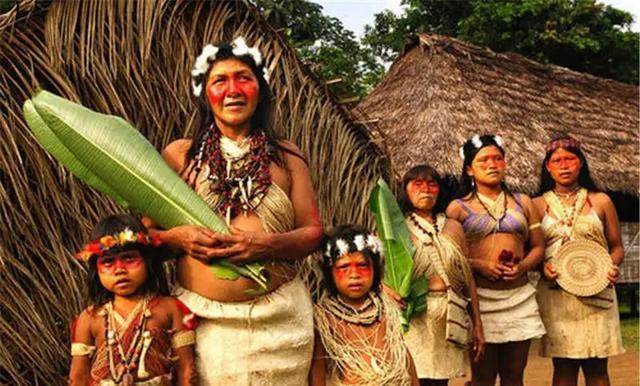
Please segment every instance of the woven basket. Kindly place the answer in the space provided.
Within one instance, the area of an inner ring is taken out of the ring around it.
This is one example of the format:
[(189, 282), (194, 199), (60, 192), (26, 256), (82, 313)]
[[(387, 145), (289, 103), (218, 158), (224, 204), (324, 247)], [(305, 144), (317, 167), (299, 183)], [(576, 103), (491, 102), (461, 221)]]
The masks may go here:
[(583, 297), (595, 295), (605, 289), (610, 284), (606, 274), (612, 269), (612, 263), (608, 251), (599, 244), (593, 241), (587, 240), (571, 240), (562, 245), (553, 258), (553, 264), (558, 274), (557, 282), (563, 289), (572, 294)]

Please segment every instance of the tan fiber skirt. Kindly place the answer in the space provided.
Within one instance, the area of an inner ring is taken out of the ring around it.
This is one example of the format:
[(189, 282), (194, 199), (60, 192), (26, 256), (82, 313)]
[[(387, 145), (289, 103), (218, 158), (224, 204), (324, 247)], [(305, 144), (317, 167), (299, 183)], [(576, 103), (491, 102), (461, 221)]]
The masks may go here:
[(597, 358), (603, 358), (624, 353), (620, 328), (617, 299), (613, 295), (613, 305), (607, 309), (599, 308), (585, 304), (575, 296), (557, 287), (551, 289), (548, 280), (540, 280), (537, 288), (538, 292), (537, 297), (540, 308), (540, 313), (547, 330), (547, 335), (542, 338), (540, 348), (540, 355), (546, 357), (570, 358), (574, 359)]
[(307, 385), (314, 340), (312, 303), (307, 288), (300, 279), (294, 279), (273, 292), (250, 301), (234, 303), (223, 303), (207, 299), (195, 293), (182, 288), (176, 289), (176, 296), (182, 301), (199, 317), (196, 332), (196, 361), (200, 385), (271, 385), (294, 386)]
[(520, 287), (504, 290), (497, 290), (477, 287), (477, 292), (479, 300), (480, 314), (486, 343), (492, 343), (496, 344), (521, 341), (542, 337), (545, 333), (545, 329), (540, 317), (535, 295), (536, 291), (535, 287), (529, 283)]
[(469, 367), (469, 363), (467, 351), (445, 341), (447, 300), (446, 292), (429, 292), (427, 296), (427, 312), (411, 319), (410, 327), (405, 337), (405, 342), (413, 358), (418, 377), (430, 379), (451, 379), (465, 376), (465, 370)]

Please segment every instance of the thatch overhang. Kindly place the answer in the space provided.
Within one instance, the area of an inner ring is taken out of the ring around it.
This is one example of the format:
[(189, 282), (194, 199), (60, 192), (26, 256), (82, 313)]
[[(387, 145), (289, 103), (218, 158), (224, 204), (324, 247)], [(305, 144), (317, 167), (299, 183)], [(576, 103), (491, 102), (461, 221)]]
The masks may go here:
[(336, 103), (327, 89), (298, 59), (295, 52), (264, 20), (252, 5), (244, 1), (91, 1), (59, 0), (52, 3), (23, 1), (31, 8), (19, 8), (11, 20), (0, 25), (0, 182), (0, 220), (4, 226), (0, 241), (0, 384), (65, 384), (65, 372), (69, 363), (68, 328), (71, 318), (85, 305), (81, 297), (84, 269), (70, 257), (85, 240), (89, 227), (103, 214), (122, 210), (112, 202), (79, 182), (42, 150), (30, 134), (22, 117), (21, 106), (35, 88), (40, 87), (79, 102), (97, 111), (119, 115), (133, 124), (159, 149), (172, 140), (193, 134), (195, 109), (190, 89), (190, 70), (197, 54), (206, 43), (243, 36), (250, 45), (258, 45), (269, 65), (271, 85), (275, 100), (274, 122), (279, 133), (297, 144), (307, 159), (326, 225), (349, 222), (372, 223), (366, 204), (368, 194), (379, 176), (389, 177), (389, 162), (371, 139), (367, 130), (353, 121), (349, 112)]
[(516, 54), (502, 54), (448, 37), (422, 34), (414, 37), (390, 68), (384, 80), (353, 110), (358, 116), (376, 126), (388, 149), (394, 171), (401, 175), (415, 163), (429, 163), (445, 175), (460, 176), (461, 164), (458, 147), (474, 134), (500, 133), (506, 141), (508, 168), (507, 183), (516, 190), (532, 194), (536, 191), (546, 142), (561, 133), (569, 133), (582, 142), (594, 179), (604, 189), (638, 196), (640, 180), (639, 114), (638, 87), (592, 76), (551, 65), (543, 65)]

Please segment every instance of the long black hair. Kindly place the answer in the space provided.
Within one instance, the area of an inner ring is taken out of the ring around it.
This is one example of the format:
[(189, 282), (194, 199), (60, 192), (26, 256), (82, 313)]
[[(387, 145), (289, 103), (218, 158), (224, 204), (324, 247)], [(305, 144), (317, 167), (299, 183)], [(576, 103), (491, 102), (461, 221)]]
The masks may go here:
[(398, 197), (398, 203), (403, 213), (405, 214), (414, 210), (414, 208), (406, 192), (406, 189), (409, 182), (420, 179), (432, 179), (439, 185), (439, 193), (435, 204), (432, 210), (433, 215), (444, 212), (447, 204), (448, 199), (445, 185), (439, 173), (434, 168), (429, 165), (421, 164), (412, 167), (405, 173), (402, 179), (401, 188)]
[[(136, 243), (129, 243), (124, 246), (109, 249), (110, 253), (134, 249), (139, 251), (143, 258), (146, 266), (147, 276), (141, 288), (142, 292), (146, 295), (151, 295), (155, 294), (159, 295), (168, 296), (169, 292), (168, 286), (163, 265), (163, 258), (164, 248), (155, 247), (150, 245), (144, 245)], [(90, 240), (97, 240), (104, 236), (117, 234), (123, 231), (127, 228), (135, 233), (141, 232), (148, 234), (148, 229), (135, 216), (128, 214), (115, 214), (107, 217), (98, 222), (94, 227), (90, 236)], [(96, 309), (114, 298), (113, 294), (101, 285), (97, 268), (97, 255), (90, 257), (87, 274), (87, 303)]]
[(269, 151), (273, 161), (278, 165), (285, 168), (286, 164), (282, 156), (282, 152), (291, 154), (304, 160), (303, 156), (281, 145), (280, 138), (273, 129), (272, 114), (272, 95), (271, 90), (263, 74), (265, 66), (264, 60), (259, 66), (249, 53), (238, 56), (233, 53), (232, 42), (223, 42), (217, 45), (218, 50), (214, 58), (209, 60), (209, 66), (206, 73), (194, 77), (194, 82), (198, 82), (203, 88), (196, 100), (198, 109), (197, 126), (191, 146), (187, 152), (184, 164), (186, 168), (190, 160), (194, 160), (203, 140), (211, 127), (216, 127), (215, 120), (206, 93), (206, 83), (214, 64), (220, 61), (232, 59), (247, 65), (257, 79), (259, 86), (259, 100), (250, 123), (250, 132), (257, 130), (263, 131), (266, 137), (268, 146), (275, 151)]
[[(337, 226), (327, 232), (322, 242), (321, 247), (322, 257), (321, 266), (324, 278), (328, 291), (331, 296), (337, 296), (338, 292), (333, 276), (332, 269), (336, 261), (340, 257), (339, 253), (334, 246), (338, 239), (345, 241), (349, 247), (349, 251), (353, 251), (357, 250), (354, 241), (356, 236), (363, 235), (365, 239), (372, 233), (362, 226), (349, 224)], [(366, 259), (372, 263), (373, 269), (373, 280), (371, 289), (374, 293), (378, 293), (380, 289), (380, 285), (384, 272), (384, 262), (381, 253), (377, 253), (369, 248), (365, 248), (360, 251)]]
[[(462, 152), (464, 156), (461, 175), (460, 176), (458, 189), (455, 195), (455, 198), (463, 198), (467, 196), (471, 193), (476, 193), (476, 188), (472, 177), (467, 174), (467, 168), (469, 167), (479, 151), (483, 148), (489, 146), (495, 146), (505, 157), (505, 151), (501, 143), (497, 136), (492, 134), (484, 134), (486, 135), (475, 136), (465, 142), (462, 146)], [(504, 181), (501, 181), (501, 186), (505, 193), (510, 194), (508, 187)]]
[(595, 192), (599, 192), (600, 190), (591, 177), (587, 159), (579, 146), (578, 142), (568, 135), (564, 135), (550, 141), (549, 144), (558, 141), (565, 143), (562, 146), (556, 147), (547, 150), (541, 167), (541, 171), (539, 189), (538, 195), (541, 195), (545, 192), (554, 189), (556, 184), (546, 167), (546, 165), (550, 158), (557, 149), (561, 148), (577, 156), (581, 162), (581, 166), (578, 178), (578, 184), (590, 191)]

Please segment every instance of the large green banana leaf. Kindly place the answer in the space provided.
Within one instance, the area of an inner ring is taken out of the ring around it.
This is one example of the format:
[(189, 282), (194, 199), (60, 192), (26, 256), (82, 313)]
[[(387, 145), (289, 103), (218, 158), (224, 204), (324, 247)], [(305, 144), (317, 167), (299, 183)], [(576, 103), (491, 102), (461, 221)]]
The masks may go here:
[[(225, 223), (165, 162), (153, 146), (135, 129), (121, 118), (98, 113), (45, 91), (39, 91), (31, 100), (25, 103), (23, 111), (28, 124), (41, 145), (78, 177), (97, 189), (122, 203), (149, 216), (166, 229), (180, 225), (191, 224), (203, 226), (220, 233), (229, 233)], [(218, 277), (233, 280), (241, 276), (251, 277), (264, 289), (267, 285), (267, 279), (260, 263), (237, 266), (225, 261), (217, 261), (210, 267)]]
[(383, 282), (406, 301), (406, 307), (403, 313), (403, 326), (408, 329), (410, 319), (412, 315), (426, 311), (426, 296), (428, 285), (426, 277), (413, 278), (413, 256), (415, 252), (415, 248), (411, 240), (409, 232), (405, 222), (405, 218), (392, 192), (384, 179), (380, 178), (369, 196), (369, 207), (375, 215), (377, 232), (383, 245), (385, 260), (385, 272)]

